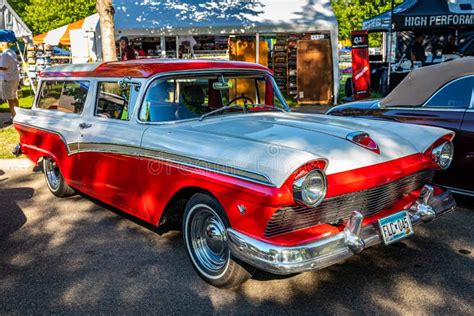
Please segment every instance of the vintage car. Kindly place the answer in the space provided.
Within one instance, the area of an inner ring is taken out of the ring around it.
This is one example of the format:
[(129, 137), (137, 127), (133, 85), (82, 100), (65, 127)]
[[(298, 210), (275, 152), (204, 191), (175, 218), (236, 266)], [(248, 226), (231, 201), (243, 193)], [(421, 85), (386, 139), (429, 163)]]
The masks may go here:
[(451, 192), (430, 184), (435, 170), (448, 168), (452, 158), (454, 133), (444, 129), (380, 121), (291, 113), (275, 82), (270, 70), (263, 66), (247, 63), (219, 61), (146, 60), (51, 67), (42, 73), (38, 95), (32, 110), (20, 110), (13, 123), (20, 134), (20, 143), (14, 152), (26, 154), (34, 163), (42, 162), (46, 183), (52, 193), (60, 198), (73, 194), (76, 190), (157, 226), (176, 221), (181, 222), (186, 251), (195, 270), (207, 283), (224, 288), (235, 287), (251, 277), (256, 268), (276, 274), (287, 274), (320, 269), (344, 260), (377, 243), (390, 244), (413, 234), (413, 227), (456, 209)]
[(337, 106), (329, 110), (327, 114), (339, 116), (351, 116), (359, 118), (367, 118), (433, 126), (445, 128), (454, 131), (457, 135), (454, 141), (455, 152), (452, 165), (448, 170), (437, 172), (433, 181), (448, 188), (455, 193), (474, 196), (474, 183), (473, 178), (465, 175), (474, 175), (474, 58), (464, 58), (437, 65), (420, 68), (413, 71), (392, 93), (382, 100), (360, 101)]

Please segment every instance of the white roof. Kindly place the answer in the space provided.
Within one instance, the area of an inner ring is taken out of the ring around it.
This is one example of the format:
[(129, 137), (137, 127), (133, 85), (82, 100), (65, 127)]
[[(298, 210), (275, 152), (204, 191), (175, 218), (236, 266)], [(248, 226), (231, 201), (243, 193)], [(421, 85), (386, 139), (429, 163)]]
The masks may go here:
[(140, 1), (114, 0), (115, 16), (115, 29), (118, 34), (127, 36), (160, 35), (247, 34), (261, 33), (292, 32), (332, 31), (337, 30), (337, 22), (330, 4), (330, 0), (247, 0), (243, 1), (233, 0), (146, 0)]

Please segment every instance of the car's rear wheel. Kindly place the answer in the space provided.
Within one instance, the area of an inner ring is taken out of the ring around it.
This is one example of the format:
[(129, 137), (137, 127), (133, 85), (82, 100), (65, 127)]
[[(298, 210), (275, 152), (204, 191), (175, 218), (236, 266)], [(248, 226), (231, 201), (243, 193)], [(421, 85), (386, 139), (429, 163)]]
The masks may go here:
[(193, 196), (187, 204), (183, 220), (183, 232), (186, 250), (194, 268), (202, 279), (214, 286), (221, 288), (232, 288), (237, 286), (250, 279), (255, 271), (254, 268), (234, 257), (231, 253), (228, 245), (226, 229), (230, 226), (226, 215), (223, 209), (217, 201), (208, 194), (198, 193)]
[(43, 160), (43, 169), (46, 182), (49, 189), (55, 196), (60, 197), (66, 197), (75, 194), (74, 189), (69, 186), (65, 181), (61, 173), (57, 164), (53, 159), (45, 157)]

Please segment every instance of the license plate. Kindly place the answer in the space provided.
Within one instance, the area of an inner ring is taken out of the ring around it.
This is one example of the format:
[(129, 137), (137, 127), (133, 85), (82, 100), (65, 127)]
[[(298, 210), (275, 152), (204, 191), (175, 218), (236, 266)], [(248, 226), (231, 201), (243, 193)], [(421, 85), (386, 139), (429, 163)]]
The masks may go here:
[(410, 218), (408, 212), (403, 211), (378, 220), (384, 242), (386, 245), (390, 244), (414, 234)]

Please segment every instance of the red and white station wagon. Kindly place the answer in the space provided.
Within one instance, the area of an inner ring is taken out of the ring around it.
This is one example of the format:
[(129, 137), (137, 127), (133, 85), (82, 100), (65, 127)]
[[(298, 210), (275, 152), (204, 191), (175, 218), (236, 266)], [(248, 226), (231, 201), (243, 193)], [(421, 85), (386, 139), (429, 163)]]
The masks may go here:
[(192, 265), (204, 280), (218, 287), (234, 287), (251, 277), (256, 268), (278, 274), (287, 274), (320, 269), (344, 260), (377, 243), (390, 244), (413, 234), (415, 225), (432, 220), (454, 209), (456, 205), (450, 192), (430, 184), (435, 170), (448, 168), (452, 158), (454, 133), (443, 129), (370, 120), (292, 113), (277, 87), (270, 70), (256, 64), (214, 61), (148, 60), (51, 67), (42, 74), (39, 92), (32, 110), (20, 110), (14, 123), (22, 141), (14, 151), (27, 155), (35, 163), (42, 162), (47, 185), (53, 194), (60, 197), (71, 195), (77, 190), (157, 226), (173, 221), (182, 221), (184, 243)]

